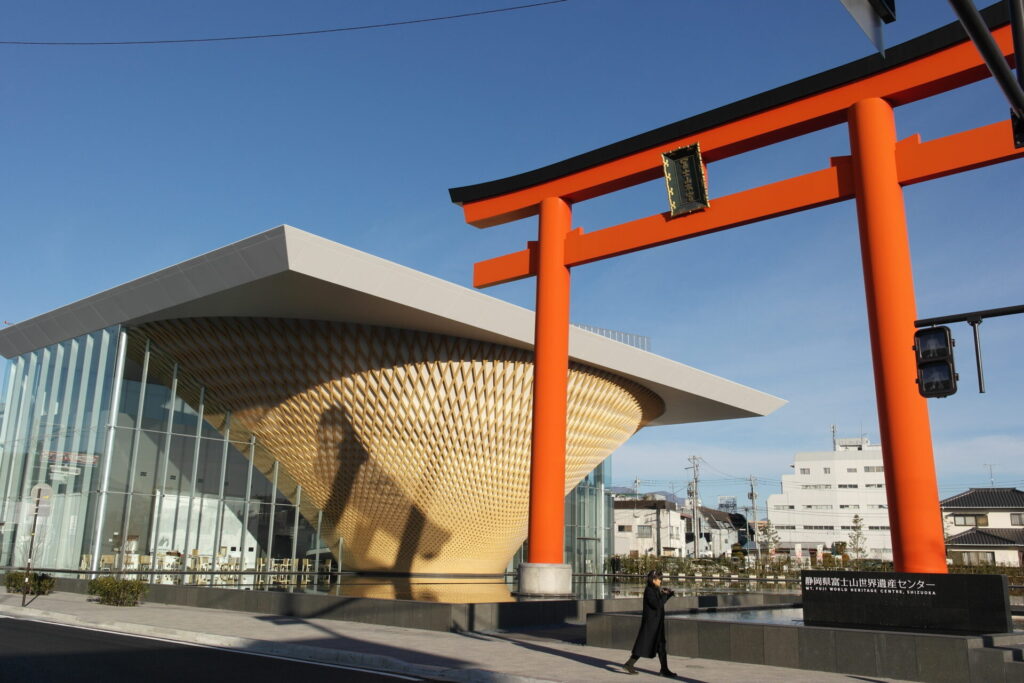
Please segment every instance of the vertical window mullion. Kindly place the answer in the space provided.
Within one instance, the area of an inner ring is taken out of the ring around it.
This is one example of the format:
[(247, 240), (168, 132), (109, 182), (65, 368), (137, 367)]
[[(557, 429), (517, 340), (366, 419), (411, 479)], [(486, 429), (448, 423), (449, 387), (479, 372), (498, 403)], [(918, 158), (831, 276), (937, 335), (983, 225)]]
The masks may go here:
[[(7, 379), (8, 385), (5, 394), (5, 412), (0, 429), (0, 513), (3, 519), (11, 519), (6, 510), (7, 503), (10, 493), (10, 480), (12, 476), (16, 445), (15, 435), (22, 398), (22, 390), (15, 390), (22, 384), (25, 370), (26, 360), (23, 356), (15, 359), (13, 363), (9, 366)], [(18, 406), (14, 406), (17, 399)]]
[(322, 525), (323, 511), (318, 509), (317, 517), (315, 550), (314, 557), (314, 565), (313, 578), (314, 586), (316, 586), (320, 570), (320, 558), (322, 543), (322, 538), (321, 534), (322, 530)]
[(24, 444), (24, 458), (22, 472), (22, 483), (18, 494), (19, 498), (26, 498), (30, 488), (33, 484), (33, 472), (36, 466), (34, 457), (40, 444), (40, 431), (49, 396), (45, 388), (50, 377), (50, 361), (52, 353), (52, 347), (46, 347), (42, 353), (42, 361), (40, 365), (40, 375), (35, 387), (30, 433)]
[(117, 558), (117, 566), (123, 568), (126, 553), (125, 546), (127, 542), (133, 499), (138, 453), (142, 431), (141, 427), (146, 394), (148, 386), (148, 375), (151, 358), (150, 341), (146, 338), (140, 383), (130, 450), (128, 471), (126, 479), (126, 489), (124, 497), (122, 519), (121, 546)]
[[(149, 548), (151, 566), (157, 566), (158, 541), (166, 498), (166, 482), (174, 420), (174, 412), (177, 399), (179, 365), (174, 363), (172, 369), (171, 385), (162, 446), (158, 457), (156, 481), (157, 488), (154, 492), (154, 517)], [(150, 574), (151, 583), (154, 575)]]
[[(63, 397), (61, 401), (61, 413), (62, 417), (57, 435), (58, 439), (55, 448), (57, 452), (63, 455), (66, 451), (67, 440), (72, 424), (71, 406), (75, 405), (74, 394), (74, 388), (77, 376), (80, 341), (76, 338), (69, 342), (69, 353)], [(70, 461), (69, 466), (75, 466), (78, 464)]]
[(272, 475), (272, 488), (270, 498), (270, 509), (269, 520), (266, 544), (266, 570), (270, 571), (272, 560), (272, 547), (274, 535), (274, 528), (276, 508), (276, 500), (278, 491), (279, 471), (279, 462), (275, 460), (273, 464)]
[[(97, 361), (97, 368), (94, 374), (95, 382), (90, 417), (90, 424), (85, 428), (89, 436), (86, 448), (86, 453), (95, 454), (97, 447), (96, 443), (101, 433), (100, 416), (102, 412), (104, 378), (108, 361), (110, 342), (110, 333), (106, 330), (100, 333), (100, 348), (96, 355)], [(120, 381), (119, 377), (115, 377), (114, 382)]]
[[(216, 572), (218, 568), (218, 561), (221, 547), (225, 504), (224, 495), (225, 491), (227, 459), (230, 446), (231, 420), (231, 412), (226, 410), (224, 422), (223, 437), (217, 498), (217, 512), (214, 530), (213, 545), (211, 556), (211, 571)], [(216, 578), (216, 574), (211, 574), (211, 585), (213, 585)]]
[[(299, 571), (296, 560), (297, 550), (297, 537), (299, 525), (300, 507), (302, 499), (302, 488), (300, 484), (296, 488), (296, 496), (294, 508), (294, 514), (290, 558), (292, 571)], [(292, 578), (297, 579), (297, 577)]]
[[(247, 472), (241, 529), (239, 567), (239, 571), (243, 571), (246, 569), (247, 547), (247, 540), (248, 523), (251, 506), (251, 490), (253, 475), (255, 452), (255, 442), (256, 438), (253, 433), (249, 438)], [(239, 586), (241, 586), (241, 580), (239, 580)]]
[(65, 351), (65, 344), (59, 344), (54, 347), (56, 353), (50, 380), (50, 389), (47, 395), (46, 418), (47, 424), (42, 427), (43, 433), (41, 438), (38, 462), (41, 470), (39, 481), (44, 482), (47, 478), (47, 470), (49, 463), (49, 458), (43, 456), (48, 456), (51, 449), (55, 428), (55, 418), (60, 406), (59, 398), (60, 382), (63, 375)]
[(93, 471), (92, 466), (87, 466), (91, 453), (82, 458), (81, 446), (85, 429), (84, 421), (86, 405), (89, 398), (89, 385), (90, 371), (92, 366), (94, 343), (93, 337), (88, 335), (82, 344), (82, 367), (80, 373), (81, 380), (78, 385), (78, 391), (73, 398), (76, 408), (74, 418), (70, 432), (71, 440), (67, 447), (70, 452), (77, 454), (83, 467), (81, 486), (81, 491), (84, 495), (88, 494), (91, 475)]
[(109, 480), (113, 454), (117, 421), (123, 381), (127, 341), (127, 332), (123, 329), (119, 329), (115, 364), (110, 396), (110, 402), (103, 454), (100, 465), (102, 470), (97, 501), (92, 553), (90, 570), (95, 574), (99, 568), (101, 545), (108, 494)]
[[(190, 545), (193, 511), (196, 489), (196, 477), (198, 469), (198, 464), (205, 410), (205, 387), (201, 386), (200, 389), (196, 428), (192, 464), (190, 476), (190, 488), (186, 518), (184, 545), (185, 559), (183, 566), (187, 568), (192, 557)], [(199, 534), (197, 529), (197, 539)]]

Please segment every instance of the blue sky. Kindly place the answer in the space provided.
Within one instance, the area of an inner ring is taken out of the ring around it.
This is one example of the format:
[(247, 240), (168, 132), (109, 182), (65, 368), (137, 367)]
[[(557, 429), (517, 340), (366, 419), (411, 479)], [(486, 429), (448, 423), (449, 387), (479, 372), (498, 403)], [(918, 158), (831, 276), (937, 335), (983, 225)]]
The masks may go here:
[[(282, 223), (289, 224), (466, 286), (473, 262), (522, 248), (536, 233), (532, 219), (482, 231), (466, 226), (446, 189), (529, 170), (866, 56), (874, 49), (837, 1), (570, 0), (557, 5), (445, 22), (307, 37), (184, 45), (117, 47), (0, 47), (0, 144), (5, 162), (0, 173), (0, 320), (19, 321)], [(615, 480), (682, 481), (689, 454), (706, 458), (704, 501), (744, 490), (728, 476), (778, 481), (796, 451), (828, 449), (832, 423), (843, 436), (878, 436), (854, 206), (848, 202), (575, 269), (572, 317), (577, 322), (649, 335), (654, 352), (788, 399), (788, 405), (767, 418), (645, 429), (619, 451), (613, 462)], [(1020, 201), (1024, 162), (1016, 161), (906, 189), (919, 315), (925, 317), (1022, 303)], [(7, 6), (0, 40), (108, 41), (259, 34), (389, 22), (503, 7), (518, 3), (477, 0), (283, 3), (262, 0), (38, 2)], [(1017, 357), (1024, 317), (993, 318), (982, 325), (988, 394), (977, 394), (969, 327), (957, 324), (960, 393), (930, 404), (941, 495), (988, 482), (991, 463), (997, 484), (1024, 485), (1024, 430), (1020, 420), (1024, 371)], [(708, 178), (712, 197), (824, 167), (829, 157), (849, 152), (844, 126), (711, 165)], [(898, 134), (931, 138), (1007, 118), (1007, 105), (991, 80), (897, 110)], [(665, 210), (664, 184), (659, 181), (575, 206), (574, 223), (591, 230)], [(953, 21), (947, 2), (899, 0), (897, 23), (885, 27), (890, 45)], [(532, 308), (533, 282), (526, 281), (489, 289), (487, 293)]]

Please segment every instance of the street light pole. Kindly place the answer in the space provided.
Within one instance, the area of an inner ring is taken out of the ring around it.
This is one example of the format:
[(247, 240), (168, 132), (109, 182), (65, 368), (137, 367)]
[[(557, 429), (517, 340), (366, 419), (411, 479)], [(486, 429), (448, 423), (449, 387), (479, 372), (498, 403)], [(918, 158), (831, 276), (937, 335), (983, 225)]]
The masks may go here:
[(30, 578), (32, 570), (32, 563), (34, 548), (34, 544), (36, 533), (41, 501), (43, 496), (43, 488), (38, 486), (35, 490), (34, 510), (27, 561), (26, 570), (24, 577), (22, 591), (22, 607), (26, 606), (26, 599), (30, 586)]

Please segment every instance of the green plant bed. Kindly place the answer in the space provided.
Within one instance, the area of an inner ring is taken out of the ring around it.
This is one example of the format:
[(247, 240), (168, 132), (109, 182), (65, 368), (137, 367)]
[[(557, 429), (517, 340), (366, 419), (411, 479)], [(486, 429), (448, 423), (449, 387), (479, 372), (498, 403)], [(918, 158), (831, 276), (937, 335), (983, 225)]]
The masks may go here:
[(115, 606), (136, 606), (146, 592), (147, 586), (145, 582), (135, 579), (122, 579), (111, 576), (103, 576), (89, 581), (87, 594), (97, 596), (100, 604)]
[[(45, 573), (36, 573), (32, 572), (30, 576), (28, 584), (28, 593), (32, 595), (45, 595), (49, 594), (53, 591), (55, 584), (55, 578)], [(25, 572), (9, 572), (4, 577), (4, 584), (8, 593), (21, 593), (25, 584)]]

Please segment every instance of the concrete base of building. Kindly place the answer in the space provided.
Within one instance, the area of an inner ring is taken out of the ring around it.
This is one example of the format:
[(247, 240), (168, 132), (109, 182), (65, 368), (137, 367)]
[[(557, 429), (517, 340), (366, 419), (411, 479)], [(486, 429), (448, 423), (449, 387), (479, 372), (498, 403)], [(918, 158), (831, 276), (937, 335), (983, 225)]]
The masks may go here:
[(524, 563), (519, 564), (519, 583), (516, 595), (520, 597), (563, 598), (573, 598), (572, 579), (572, 565), (568, 564), (538, 563)]

